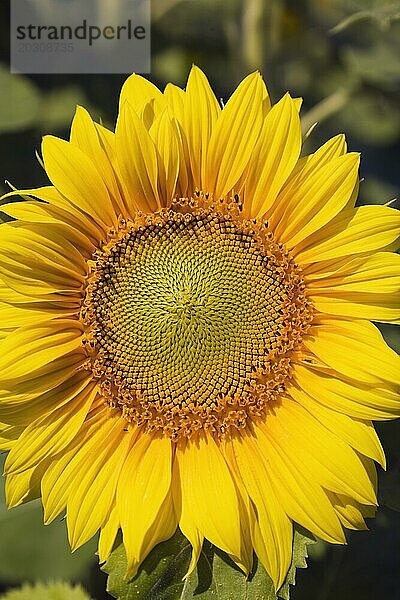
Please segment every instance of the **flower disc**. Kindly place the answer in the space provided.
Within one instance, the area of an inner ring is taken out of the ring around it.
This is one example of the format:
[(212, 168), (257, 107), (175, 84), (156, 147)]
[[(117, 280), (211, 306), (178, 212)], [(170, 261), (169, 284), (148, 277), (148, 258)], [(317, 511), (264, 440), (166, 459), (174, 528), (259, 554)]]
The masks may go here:
[[(304, 283), (286, 252), (274, 242), (268, 229), (260, 230), (254, 222), (242, 222), (218, 212), (181, 213), (170, 210), (147, 219), (139, 225), (125, 226), (97, 257), (89, 282), (82, 314), (86, 328), (86, 344), (95, 374), (101, 379), (103, 392), (113, 406), (120, 406), (127, 420), (146, 425), (149, 430), (160, 429), (175, 439), (179, 434), (189, 436), (202, 427), (223, 435), (229, 424), (242, 429), (250, 415), (261, 415), (266, 403), (279, 390), (273, 385), (267, 394), (268, 371), (275, 362), (275, 380), (278, 366), (288, 349), (288, 343), (298, 344), (298, 332), (293, 330), (293, 324), (298, 325), (298, 311), (302, 309), (302, 335), (308, 328), (312, 313), (303, 295)], [(279, 388), (280, 394), (288, 369), (285, 361)]]

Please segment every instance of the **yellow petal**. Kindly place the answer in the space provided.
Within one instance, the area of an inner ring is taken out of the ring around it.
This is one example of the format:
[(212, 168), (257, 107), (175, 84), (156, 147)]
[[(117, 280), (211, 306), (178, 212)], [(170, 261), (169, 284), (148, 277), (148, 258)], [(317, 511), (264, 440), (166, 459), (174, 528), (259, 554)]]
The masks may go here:
[(82, 327), (78, 321), (66, 319), (61, 319), (31, 325), (17, 329), (0, 343), (0, 382), (3, 386), (7, 380), (14, 380), (22, 377), (26, 379), (28, 375), (37, 372), (43, 367), (59, 358), (79, 349), (81, 344)]
[[(31, 203), (27, 201), (23, 203), (6, 204), (5, 208), (8, 214), (18, 219), (20, 213), (22, 220), (30, 220), (34, 222), (62, 222), (87, 235), (90, 240), (95, 242), (95, 244), (103, 239), (104, 233), (99, 225), (95, 222), (91, 216), (68, 202), (54, 186), (44, 186), (44, 187), (33, 189), (17, 190), (4, 195), (1, 200), (19, 195), (24, 197), (31, 196), (44, 201), (44, 203), (36, 203), (34, 211), (27, 209), (28, 213), (21, 207)], [(23, 215), (30, 216), (25, 219)]]
[(102, 527), (100, 531), (98, 548), (99, 562), (102, 563), (106, 561), (111, 553), (113, 548), (114, 544), (120, 525), (117, 512), (116, 505), (113, 505), (105, 523)]
[(78, 371), (79, 363), (71, 363), (70, 357), (66, 367), (60, 360), (54, 361), (57, 370), (55, 379), (51, 371), (40, 378), (44, 380), (40, 386), (38, 379), (29, 378), (16, 384), (11, 384), (12, 392), (5, 390), (0, 390), (0, 416), (5, 422), (23, 426), (27, 426), (37, 419), (63, 405), (87, 387), (92, 377), (89, 371)]
[[(90, 471), (94, 462), (94, 457), (98, 456), (99, 452), (108, 447), (109, 443), (114, 441), (112, 433), (119, 424), (123, 429), (124, 423), (120, 416), (112, 412), (106, 406), (91, 412), (72, 442), (61, 452), (54, 456), (44, 472), (41, 484), (44, 513), (44, 521), (46, 525), (54, 520), (66, 506), (70, 496), (76, 489), (86, 470)], [(108, 516), (109, 506), (104, 516)]]
[(101, 138), (95, 124), (86, 110), (82, 106), (77, 106), (75, 115), (72, 122), (70, 139), (71, 143), (79, 148), (93, 161), (105, 184), (114, 203), (115, 211), (127, 217), (127, 212), (115, 172), (112, 166), (111, 158), (107, 153), (104, 146), (101, 142)]
[(184, 117), (185, 91), (180, 88), (174, 84), (168, 83), (165, 88), (164, 92), (164, 96), (167, 103), (172, 113), (179, 123), (183, 123)]
[(343, 211), (333, 220), (308, 238), (293, 251), (299, 264), (307, 264), (317, 261), (322, 261), (344, 257), (353, 254), (364, 253), (384, 248), (394, 242), (400, 236), (400, 218), (399, 211), (385, 206), (362, 206), (355, 209), (347, 209)]
[(182, 498), (182, 509), (201, 535), (232, 556), (236, 557), (236, 561), (240, 563), (242, 554), (240, 534), (240, 525), (239, 504), (234, 484), (227, 465), (215, 441), (210, 437), (200, 436), (197, 442), (192, 440), (183, 447), (177, 447), (176, 453), (179, 469), (179, 475)]
[(271, 485), (270, 474), (266, 468), (255, 438), (249, 434), (232, 438), (231, 444), (237, 467), (246, 489), (256, 508), (258, 522), (265, 547), (264, 565), (273, 580), (276, 590), (281, 586), (285, 578), (291, 562), (293, 533), (291, 520), (287, 516), (277, 498)]
[[(33, 303), (32, 299), (28, 299), (23, 295), (18, 293), (13, 290), (0, 278), (0, 302), (14, 305), (16, 306), (27, 303)], [(39, 301), (40, 305), (43, 305), (43, 303)]]
[(87, 269), (86, 263), (81, 254), (65, 237), (60, 234), (60, 229), (55, 225), (48, 224), (44, 235), (44, 228), (40, 224), (15, 221), (1, 224), (2, 240), (2, 244), (7, 248), (6, 243), (13, 243), (17, 246), (18, 240), (20, 249), (18, 255), (16, 247), (11, 258), (15, 258), (20, 254), (27, 255), (37, 253), (44, 259), (48, 261), (49, 270), (53, 262), (66, 271), (70, 267), (71, 273), (86, 275)]
[(211, 193), (217, 198), (223, 197), (233, 188), (242, 175), (248, 163), (254, 147), (259, 136), (263, 118), (262, 102), (264, 94), (264, 85), (260, 74), (256, 72), (246, 77), (237, 88), (219, 115), (211, 134), (207, 155), (205, 171), (203, 177), (203, 186), (206, 191)]
[(280, 439), (270, 428), (272, 419), (277, 420), (279, 416), (275, 417), (270, 414), (264, 428), (254, 427), (254, 431), (266, 468), (269, 470), (272, 484), (278, 499), (283, 509), (289, 517), (323, 539), (332, 543), (344, 543), (345, 539), (339, 520), (334, 511), (324, 492), (307, 469), (300, 468), (298, 446), (295, 453), (289, 452), (284, 439)]
[(68, 477), (72, 474), (70, 469), (68, 470), (70, 463), (78, 448), (69, 446), (69, 448), (60, 453), (49, 465), (46, 470), (41, 481), (41, 495), (44, 511), (43, 524), (49, 524), (65, 509), (69, 490), (67, 487), (69, 481)]
[(316, 309), (324, 313), (359, 318), (376, 321), (399, 322), (400, 316), (400, 258), (397, 254), (386, 252), (381, 252), (374, 255), (350, 260), (334, 261), (326, 261), (321, 265), (321, 270), (316, 269), (318, 262), (311, 268), (306, 269), (306, 279), (310, 297)]
[(362, 530), (368, 529), (365, 523), (361, 509), (361, 505), (347, 496), (328, 491), (327, 493), (333, 505), (335, 510), (344, 526), (349, 529)]
[[(172, 456), (171, 442), (168, 438), (154, 437), (143, 433), (130, 450), (122, 468), (117, 489), (117, 505), (127, 557), (127, 575), (133, 576), (138, 566), (151, 549), (153, 543), (157, 543), (160, 539), (153, 540), (154, 531), (152, 528), (157, 521), (166, 535), (164, 518), (169, 514), (168, 507), (163, 506), (171, 486)], [(172, 505), (172, 499), (169, 499), (170, 509)], [(167, 526), (169, 535), (173, 534)], [(163, 514), (159, 514), (163, 507)]]
[(289, 176), (285, 184), (279, 193), (273, 210), (268, 213), (268, 218), (275, 228), (278, 225), (281, 217), (282, 211), (291, 204), (292, 195), (297, 192), (297, 187), (314, 172), (316, 168), (318, 169), (332, 161), (334, 159), (346, 153), (347, 149), (345, 137), (342, 133), (330, 139), (324, 144), (314, 153), (300, 158)]
[(177, 182), (179, 171), (180, 154), (178, 125), (176, 121), (171, 119), (167, 111), (164, 111), (160, 116), (156, 118), (149, 132), (158, 151), (165, 170), (165, 181), (159, 183), (163, 186), (162, 193), (162, 197), (166, 206), (170, 205), (171, 201), (175, 196)]
[(195, 569), (200, 556), (204, 540), (204, 536), (200, 533), (191, 517), (190, 508), (187, 502), (182, 502), (182, 492), (181, 479), (178, 460), (175, 455), (173, 462), (172, 479), (171, 488), (174, 510), (178, 520), (180, 529), (184, 535), (189, 541), (192, 547), (192, 552), (191, 559), (187, 573), (185, 574), (185, 578), (189, 577)]
[(189, 198), (193, 195), (194, 191), (192, 178), (190, 168), (190, 164), (188, 142), (185, 136), (182, 125), (177, 121), (177, 136), (179, 160), (179, 172), (176, 189), (176, 193), (177, 197)]
[(326, 163), (337, 157), (347, 153), (347, 144), (344, 134), (338, 134), (331, 138), (320, 147), (312, 154), (306, 157), (306, 161), (307, 169), (313, 169), (316, 164)]
[(165, 180), (165, 173), (158, 157), (157, 150), (148, 132), (143, 123), (127, 102), (121, 108), (118, 118), (116, 129), (116, 149), (121, 175), (129, 192), (128, 204), (147, 212), (152, 212), (166, 205), (166, 200), (160, 193), (158, 182)]
[(312, 334), (304, 339), (305, 346), (327, 365), (347, 377), (369, 384), (381, 385), (385, 381), (396, 384), (400, 384), (400, 357), (393, 350), (388, 347), (378, 329), (372, 324), (368, 322), (355, 322), (331, 318), (320, 319), (320, 325), (313, 327)]
[(40, 497), (40, 483), (44, 470), (45, 464), (27, 470), (23, 472), (7, 476), (5, 480), (5, 488), (6, 504), (8, 509), (12, 508)]
[(114, 164), (115, 152), (115, 133), (106, 127), (100, 124), (95, 122), (95, 126), (100, 139), (101, 143), (110, 159), (113, 165)]
[[(42, 368), (29, 374), (28, 372), (18, 379), (13, 379), (1, 381), (0, 392), (0, 397), (1, 401), (0, 406), (2, 412), (5, 406), (7, 412), (7, 405), (11, 406), (17, 403), (32, 399), (47, 391), (51, 390), (71, 377), (76, 372), (80, 370), (84, 362), (87, 362), (87, 355), (82, 351), (76, 350), (53, 360)], [(14, 336), (16, 332), (12, 332), (7, 337)], [(3, 414), (3, 420), (8, 421)]]
[(101, 144), (105, 151), (109, 159), (117, 178), (118, 186), (120, 189), (121, 198), (123, 198), (123, 204), (126, 208), (127, 214), (132, 217), (136, 210), (136, 206), (134, 202), (130, 197), (130, 193), (122, 177), (118, 160), (116, 144), (116, 137), (114, 132), (95, 122), (95, 126), (101, 142)]
[(254, 150), (247, 175), (244, 193), (245, 197), (245, 206), (244, 213), (253, 218), (264, 214), (272, 207), (280, 190), (286, 181), (297, 162), (301, 147), (302, 140), (299, 116), (294, 101), (287, 93), (271, 110), (265, 119), (258, 142)]
[(202, 71), (197, 67), (193, 66), (189, 75), (186, 89), (184, 115), (184, 130), (188, 145), (189, 157), (192, 174), (193, 186), (198, 189), (203, 189), (203, 184), (205, 173), (208, 148), (211, 134), (220, 112), (220, 108), (206, 77)]
[(162, 504), (153, 522), (149, 525), (144, 538), (141, 542), (141, 553), (138, 558), (132, 555), (128, 558), (128, 566), (126, 574), (127, 577), (134, 576), (143, 560), (157, 544), (168, 539), (173, 536), (177, 528), (177, 519), (173, 508), (172, 495), (170, 491)]
[[(27, 257), (25, 261), (13, 260), (9, 258), (4, 260), (0, 267), (0, 273), (5, 283), (13, 290), (28, 297), (35, 297), (40, 300), (46, 300), (61, 301), (70, 298), (76, 302), (80, 297), (82, 281), (80, 282), (70, 276), (67, 276), (60, 270), (50, 268), (46, 278), (45, 262), (43, 267), (39, 262), (36, 272), (32, 270), (32, 257)], [(4, 255), (0, 254), (0, 259), (3, 259)]]
[(356, 450), (378, 462), (384, 467), (386, 463), (384, 453), (379, 439), (371, 422), (353, 418), (330, 409), (314, 400), (304, 391), (295, 386), (291, 386), (288, 390), (289, 395), (300, 404), (325, 427), (332, 433), (337, 436)]
[(299, 97), (295, 97), (297, 98), (293, 98), (293, 101), (295, 105), (298, 112), (300, 112), (303, 102), (303, 98)]
[(392, 419), (400, 415), (400, 409), (397, 392), (382, 386), (364, 384), (354, 385), (354, 382), (346, 382), (303, 365), (294, 365), (294, 379), (303, 390), (315, 400), (327, 407), (355, 418), (364, 419), (381, 420)]
[(17, 445), (8, 455), (5, 463), (4, 472), (6, 474), (19, 472), (33, 467), (46, 458), (64, 449), (75, 436), (80, 429), (97, 393), (97, 388), (95, 384), (89, 384), (82, 390), (77, 391), (76, 395), (71, 394), (69, 400), (53, 410), (48, 414), (33, 421), (22, 434)]
[[(156, 86), (146, 79), (141, 76), (133, 73), (124, 83), (121, 90), (119, 110), (121, 110), (124, 104), (128, 102), (137, 115), (141, 117), (146, 105), (151, 105), (153, 118), (157, 117), (165, 108), (165, 100), (162, 93)], [(152, 120), (147, 122), (148, 127), (152, 125)]]
[(317, 273), (316, 276), (306, 276), (308, 287), (313, 293), (324, 292), (326, 289), (327, 294), (334, 295), (339, 292), (351, 294), (353, 292), (393, 294), (400, 291), (400, 255), (394, 253), (378, 252), (372, 256), (355, 259), (348, 261), (339, 269), (323, 278), (323, 273)]
[(108, 191), (93, 161), (81, 150), (71, 143), (52, 136), (44, 136), (42, 144), (42, 153), (46, 171), (51, 181), (60, 193), (65, 197), (72, 207), (81, 208), (97, 222), (103, 228), (117, 223), (117, 216)]
[(315, 477), (321, 486), (332, 491), (347, 494), (362, 503), (376, 504), (376, 497), (374, 488), (356, 452), (338, 436), (333, 434), (298, 403), (285, 397), (279, 407), (279, 418), (270, 423), (268, 429), (275, 437), (281, 435), (290, 455), (296, 454), (296, 448), (302, 447), (301, 462)]
[(275, 231), (277, 236), (288, 248), (292, 248), (333, 219), (347, 204), (358, 178), (359, 154), (351, 153), (334, 159), (326, 164), (318, 165), (306, 176), (303, 171), (302, 176), (295, 189), (291, 190), (291, 196), (285, 207)]
[(112, 420), (96, 433), (97, 450), (92, 446), (88, 447), (84, 444), (78, 454), (74, 456), (75, 470), (74, 478), (70, 485), (67, 503), (67, 524), (69, 539), (73, 551), (90, 539), (105, 522), (115, 501), (115, 495), (121, 468), (125, 459), (132, 437), (129, 432), (124, 431), (124, 419), (112, 419)]
[(11, 425), (7, 423), (0, 423), (0, 450), (8, 450), (14, 446), (24, 429), (19, 424), (15, 425)]
[(385, 294), (363, 293), (339, 293), (329, 294), (313, 293), (308, 296), (316, 309), (322, 313), (343, 317), (368, 320), (398, 324), (400, 323), (400, 293)]
[(4, 281), (11, 287), (18, 292), (30, 295), (43, 296), (50, 293), (74, 293), (79, 296), (87, 269), (86, 262), (82, 256), (70, 242), (49, 225), (44, 234), (43, 227), (37, 224), (26, 224), (22, 222), (16, 222), (1, 224), (2, 241), (0, 252), (0, 273)]
[[(242, 555), (241, 558), (246, 573), (250, 572), (253, 566), (254, 550), (256, 550), (257, 556), (263, 561), (266, 555), (264, 542), (262, 541), (254, 506), (241, 477), (234, 454), (232, 445), (229, 438), (221, 441), (220, 449), (227, 463), (234, 482), (239, 503), (240, 525)], [(254, 532), (257, 528), (257, 541), (254, 545), (255, 537)], [(261, 551), (258, 554), (256, 547), (258, 541), (258, 547)], [(236, 557), (229, 556), (234, 562)]]
[(34, 321), (38, 322), (60, 317), (69, 318), (76, 318), (78, 310), (78, 308), (63, 309), (50, 302), (46, 303), (35, 302), (31, 303), (29, 301), (15, 305), (0, 301), (0, 324), (2, 330), (4, 324), (9, 328), (14, 328), (29, 325)]
[(13, 218), (26, 223), (47, 223), (52, 224), (55, 230), (60, 232), (63, 237), (67, 239), (83, 254), (88, 257), (92, 255), (96, 247), (92, 242), (92, 238), (82, 232), (82, 227), (75, 219), (71, 218), (70, 214), (63, 210), (45, 203), (36, 201), (25, 201), (23, 202), (14, 202), (7, 204), (1, 206), (1, 210)]

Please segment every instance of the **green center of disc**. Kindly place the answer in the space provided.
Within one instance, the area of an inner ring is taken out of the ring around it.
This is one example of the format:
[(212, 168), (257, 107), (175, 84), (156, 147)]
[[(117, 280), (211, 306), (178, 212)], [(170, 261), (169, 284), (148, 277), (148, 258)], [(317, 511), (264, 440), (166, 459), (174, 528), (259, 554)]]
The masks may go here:
[(275, 257), (264, 255), (254, 237), (240, 229), (231, 221), (220, 216), (179, 215), (159, 225), (152, 224), (126, 232), (108, 252), (97, 272), (98, 276), (92, 292), (91, 304), (95, 311), (94, 336), (103, 367), (118, 382), (138, 392), (150, 402), (160, 401), (164, 404), (210, 403), (222, 396), (233, 396), (244, 391), (251, 373), (263, 365), (265, 355), (273, 349), (280, 334), (282, 305), (286, 297), (283, 269)]

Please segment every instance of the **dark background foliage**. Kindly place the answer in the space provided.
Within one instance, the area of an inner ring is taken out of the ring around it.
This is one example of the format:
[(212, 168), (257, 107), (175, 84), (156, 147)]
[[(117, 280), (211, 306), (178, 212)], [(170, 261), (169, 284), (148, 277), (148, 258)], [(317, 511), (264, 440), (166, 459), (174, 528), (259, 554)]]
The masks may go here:
[[(170, 80), (183, 86), (193, 61), (206, 71), (218, 97), (226, 100), (242, 77), (258, 67), (264, 76), (274, 102), (287, 90), (304, 98), (302, 113), (305, 130), (317, 120), (318, 126), (307, 143), (307, 150), (311, 150), (336, 132), (346, 132), (350, 149), (362, 152), (360, 203), (386, 203), (399, 193), (400, 125), (400, 1), (369, 0), (152, 0), (152, 81), (162, 87)], [(116, 115), (118, 94), (125, 75), (9, 75), (9, 16), (7, 3), (1, 3), (0, 12), (0, 190), (6, 191), (5, 178), (18, 188), (39, 186), (46, 183), (46, 178), (34, 155), (44, 133), (66, 137), (76, 104), (82, 104), (90, 110), (93, 117), (113, 126)], [(380, 509), (368, 532), (350, 533), (347, 547), (329, 546), (321, 542), (310, 548), (309, 569), (299, 573), (291, 596), (295, 600), (359, 600), (394, 599), (399, 597), (398, 574), (400, 570), (400, 494), (400, 439), (398, 422), (377, 425), (388, 457), (388, 473), (380, 472)], [(0, 511), (0, 590), (29, 581), (65, 580), (81, 583), (95, 600), (105, 599), (105, 575), (98, 571), (92, 542), (71, 556), (67, 545), (64, 523), (60, 521), (48, 527), (43, 527), (40, 504), (35, 503), (7, 512), (2, 501)], [(400, 350), (399, 337), (392, 326), (384, 326), (383, 330), (389, 344)]]

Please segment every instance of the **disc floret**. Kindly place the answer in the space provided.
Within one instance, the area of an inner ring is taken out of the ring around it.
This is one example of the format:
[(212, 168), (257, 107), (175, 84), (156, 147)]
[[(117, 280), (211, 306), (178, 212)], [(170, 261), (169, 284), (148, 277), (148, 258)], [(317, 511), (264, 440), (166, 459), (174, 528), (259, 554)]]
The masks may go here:
[(200, 193), (196, 198), (182, 199), (173, 206), (153, 214), (139, 214), (130, 222), (123, 221), (91, 260), (81, 315), (85, 330), (83, 342), (93, 374), (100, 382), (101, 391), (110, 406), (119, 408), (127, 421), (150, 431), (159, 431), (173, 439), (188, 438), (201, 428), (220, 437), (232, 428), (245, 428), (251, 420), (264, 416), (268, 406), (282, 395), (291, 372), (291, 356), (297, 351), (312, 320), (313, 312), (305, 293), (305, 286), (300, 270), (283, 246), (275, 241), (266, 222), (242, 219), (238, 198), (216, 205)]

